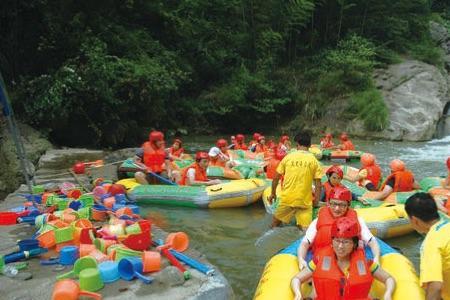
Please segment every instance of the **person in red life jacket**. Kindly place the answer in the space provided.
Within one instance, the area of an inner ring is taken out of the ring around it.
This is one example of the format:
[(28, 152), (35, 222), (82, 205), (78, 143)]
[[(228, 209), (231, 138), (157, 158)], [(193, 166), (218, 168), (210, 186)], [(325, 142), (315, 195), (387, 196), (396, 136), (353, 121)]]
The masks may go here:
[(291, 145), (289, 136), (287, 135), (282, 135), (278, 144), (277, 150), (278, 149), (279, 149), (286, 153), (291, 149)]
[[(330, 201), (329, 200), (330, 193), (333, 187), (343, 186), (341, 182), (344, 177), (344, 175), (342, 169), (338, 166), (334, 165), (329, 168), (326, 172), (327, 180), (323, 185), (324, 189), (322, 189), (321, 196), (320, 200), (326, 202)], [(356, 195), (352, 193), (352, 200), (360, 201), (363, 205), (367, 205), (369, 204), (366, 200), (362, 199), (358, 199)]]
[(258, 137), (258, 141), (255, 147), (255, 153), (267, 153), (269, 149), (266, 144), (265, 136), (261, 135)]
[(245, 136), (242, 134), (237, 134), (236, 137), (236, 143), (234, 149), (235, 150), (248, 150), (248, 148), (246, 144), (245, 143)]
[[(143, 161), (148, 171), (152, 172), (158, 175), (162, 175), (163, 177), (172, 178), (173, 174), (170, 165), (170, 161), (168, 152), (164, 149), (164, 134), (159, 131), (152, 131), (149, 135), (149, 141), (145, 142), (142, 146), (144, 152)], [(136, 172), (135, 177), (139, 184), (159, 183), (156, 177), (155, 177), (150, 174), (144, 174), (144, 172)]]
[(406, 169), (404, 162), (398, 159), (393, 159), (390, 163), (391, 174), (387, 177), (380, 187), (379, 191), (370, 197), (372, 199), (379, 200), (383, 200), (387, 198), (391, 193), (396, 192), (407, 192), (411, 191), (415, 189), (420, 189), (419, 184), (415, 181), (414, 176), (412, 172)]
[(183, 170), (179, 184), (182, 185), (210, 185), (219, 184), (222, 182), (218, 179), (214, 180), (210, 180), (208, 179), (206, 171), (209, 164), (209, 157), (208, 153), (201, 151), (196, 153), (195, 159), (195, 163)]
[(281, 160), (286, 156), (286, 152), (283, 151), (279, 149), (275, 152), (275, 155), (270, 159), (265, 167), (266, 176), (268, 179), (272, 179), (274, 178), (276, 174), (276, 170)]
[(171, 147), (168, 148), (169, 156), (170, 159), (173, 160), (181, 160), (184, 153), (184, 148), (182, 148), (182, 140), (177, 138), (178, 139), (175, 139)]
[(346, 150), (355, 150), (355, 148), (353, 144), (346, 133), (342, 133), (340, 137), (340, 140), (341, 144), (337, 146), (337, 148), (343, 151)]
[(209, 164), (212, 166), (217, 166), (231, 168), (235, 166), (234, 161), (233, 163), (232, 158), (228, 152), (228, 147), (227, 149), (228, 144), (226, 140), (224, 139), (219, 139), (216, 143), (216, 147), (212, 147), (209, 152), (210, 162)]
[(361, 229), (361, 241), (366, 245), (370, 247), (374, 256), (374, 261), (378, 263), (380, 255), (380, 249), (377, 241), (368, 228), (364, 220), (360, 217), (358, 217), (356, 211), (351, 208), (350, 205), (352, 197), (350, 190), (343, 186), (338, 186), (331, 189), (329, 199), (326, 207), (322, 207), (319, 211), (318, 216), (309, 226), (302, 241), (299, 246), (297, 251), (300, 270), (307, 265), (305, 259), (309, 248), (311, 247), (313, 251), (313, 255), (317, 255), (317, 251), (331, 243), (330, 230), (331, 226), (335, 220), (344, 216), (355, 220)]
[(346, 176), (345, 178), (353, 182), (358, 182), (359, 185), (364, 187), (370, 191), (378, 191), (379, 186), (382, 174), (381, 169), (376, 162), (376, 157), (372, 154), (368, 153), (364, 153), (360, 159), (361, 167), (358, 174), (353, 177)]
[(332, 135), (329, 133), (328, 132), (320, 142), (320, 145), (322, 149), (329, 149), (334, 147), (335, 145), (332, 139), (333, 139)]
[(392, 299), (396, 283), (394, 278), (388, 273), (376, 262), (366, 258), (364, 250), (359, 247), (360, 226), (354, 218), (342, 217), (333, 222), (330, 229), (331, 243), (320, 250), (320, 254), (313, 258), (304, 269), (295, 275), (291, 281), (291, 287), (295, 295), (296, 300), (304, 299), (300, 288), (302, 283), (306, 282), (312, 277), (314, 287), (316, 295), (315, 300), (359, 300), (370, 299), (369, 294), (372, 284), (374, 278), (385, 284), (385, 290), (383, 299), (388, 300)]
[(248, 147), (250, 151), (255, 152), (257, 143), (258, 143), (258, 140), (261, 135), (260, 133), (254, 133), (253, 135), (253, 139), (249, 142)]

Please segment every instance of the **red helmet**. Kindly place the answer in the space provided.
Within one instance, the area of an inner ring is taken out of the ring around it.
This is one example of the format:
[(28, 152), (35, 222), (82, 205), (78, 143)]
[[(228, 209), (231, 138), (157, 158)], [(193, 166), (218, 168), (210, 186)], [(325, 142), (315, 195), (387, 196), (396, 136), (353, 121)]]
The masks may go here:
[(326, 135), (325, 133), (325, 138), (332, 139), (332, 134), (331, 133), (327, 133)]
[(405, 170), (405, 166), (404, 162), (399, 159), (395, 159), (390, 162), (390, 168), (392, 172), (403, 171)]
[(352, 199), (352, 195), (350, 190), (343, 186), (336, 186), (338, 187), (334, 187), (331, 189), (329, 199), (333, 199), (337, 200), (350, 202)]
[(360, 161), (363, 167), (365, 167), (373, 165), (375, 162), (375, 156), (373, 154), (367, 153), (365, 153), (361, 155)]
[(360, 233), (360, 227), (356, 218), (342, 217), (337, 219), (336, 219), (331, 228), (331, 234), (332, 238), (349, 238), (358, 237)]
[(260, 134), (257, 140), (259, 143), (261, 140), (265, 140), (265, 136), (261, 135)]
[(253, 140), (258, 141), (258, 139), (261, 134), (259, 133), (254, 133), (253, 136)]
[(331, 166), (326, 172), (327, 177), (328, 176), (330, 176), (334, 173), (338, 173), (336, 174), (341, 178), (343, 178), (343, 173), (342, 169), (338, 166), (334, 165), (335, 166)]
[(151, 131), (149, 135), (149, 139), (151, 142), (162, 141), (164, 140), (164, 134), (162, 132), (158, 131)]
[(200, 151), (196, 153), (195, 158), (198, 162), (199, 161), (203, 159), (209, 159), (209, 157), (208, 153), (207, 153), (203, 151)]
[(290, 140), (289, 136), (287, 135), (282, 135), (280, 139), (280, 140), (283, 144), (284, 142)]
[(245, 136), (242, 134), (237, 134), (236, 137), (236, 141), (240, 142), (244, 142)]
[(178, 138), (176, 138), (173, 143), (178, 143), (180, 146), (180, 148), (182, 144), (182, 140)]
[(448, 157), (446, 161), (447, 168), (450, 170), (450, 157)]
[(223, 147), (227, 147), (228, 144), (226, 140), (224, 139), (219, 139), (218, 141), (217, 139), (216, 146), (220, 148)]
[(346, 133), (342, 133), (340, 137), (341, 140), (343, 141), (347, 141), (348, 139), (348, 135)]

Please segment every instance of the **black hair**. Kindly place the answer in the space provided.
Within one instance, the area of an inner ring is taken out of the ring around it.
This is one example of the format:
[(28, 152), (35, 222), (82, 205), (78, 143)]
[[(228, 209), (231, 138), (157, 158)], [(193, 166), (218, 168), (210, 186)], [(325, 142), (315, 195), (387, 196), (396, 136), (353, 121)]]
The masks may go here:
[(297, 133), (294, 139), (297, 143), (298, 145), (306, 147), (310, 147), (311, 145), (311, 132), (309, 131), (302, 131), (298, 133)]
[(354, 250), (356, 250), (358, 248), (359, 244), (359, 237), (355, 236), (357, 237), (353, 237), (352, 240), (354, 244)]
[(413, 216), (425, 222), (429, 222), (433, 220), (439, 219), (439, 216), (437, 206), (432, 196), (428, 193), (421, 192), (413, 195), (408, 198), (405, 203), (405, 209), (409, 217)]

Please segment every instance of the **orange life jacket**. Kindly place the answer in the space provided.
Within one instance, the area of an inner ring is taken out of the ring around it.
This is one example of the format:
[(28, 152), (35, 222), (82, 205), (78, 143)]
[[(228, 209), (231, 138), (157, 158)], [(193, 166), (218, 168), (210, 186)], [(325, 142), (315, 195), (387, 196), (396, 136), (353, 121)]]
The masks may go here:
[(325, 195), (325, 199), (328, 203), (328, 201), (330, 197), (331, 190), (333, 187), (329, 181), (327, 181), (321, 185), (324, 187)]
[(413, 190), (414, 178), (413, 173), (408, 170), (404, 170), (406, 171), (398, 171), (393, 173), (386, 178), (382, 185), (380, 189), (380, 191), (382, 191), (386, 185), (387, 182), (392, 178), (394, 178), (395, 184), (394, 182), (393, 192), (406, 192), (411, 191)]
[(350, 140), (346, 140), (348, 141), (344, 141), (342, 144), (342, 146), (343, 146), (341, 150), (355, 150), (355, 148), (353, 144)]
[[(331, 227), (336, 220), (333, 216), (330, 207), (326, 206), (328, 207), (323, 207), (319, 210), (318, 215), (317, 222), (316, 226), (317, 232), (312, 245), (312, 249), (315, 256), (317, 251), (322, 248), (326, 246), (331, 245), (332, 240), (331, 237)], [(345, 215), (343, 216), (356, 219), (359, 223), (356, 211), (349, 207)]]
[(248, 150), (247, 144), (246, 146), (244, 143), (238, 144), (240, 143), (236, 143), (234, 149), (235, 150)]
[(276, 170), (280, 162), (281, 161), (275, 158), (271, 158), (273, 159), (270, 159), (268, 164), (266, 167), (266, 177), (269, 179), (273, 179), (276, 173)]
[(198, 165), (198, 163), (193, 163), (192, 165), (186, 168), (182, 171), (181, 179), (179, 183), (181, 185), (186, 185), (187, 180), (187, 176), (188, 170), (194, 168), (195, 170), (195, 181), (208, 181), (206, 170)]
[[(214, 157), (210, 157), (210, 160), (209, 165), (212, 166), (226, 167), (226, 160), (221, 159), (221, 155), (218, 155)], [(229, 154), (228, 149), (224, 154), (229, 157), (230, 157), (230, 152)]]
[(184, 148), (179, 148), (178, 150), (174, 150), (173, 147), (170, 147), (169, 150), (170, 154), (176, 157), (181, 157), (184, 152)]
[(352, 252), (347, 276), (342, 272), (337, 263), (337, 259), (331, 245), (322, 249), (317, 259), (316, 268), (313, 274), (313, 281), (317, 296), (316, 300), (364, 300), (369, 299), (369, 293), (373, 280), (373, 276), (370, 269), (370, 262), (365, 258), (365, 254), (363, 250), (358, 248)]
[(157, 173), (161, 173), (164, 169), (163, 165), (166, 157), (166, 154), (163, 148), (155, 149), (153, 145), (148, 141), (142, 145), (142, 147), (144, 151), (144, 158), (143, 156), (144, 163), (151, 171)]
[(367, 176), (365, 179), (361, 179), (359, 182), (361, 186), (362, 185), (364, 180), (369, 180), (376, 188), (379, 185), (381, 177), (381, 168), (376, 164), (374, 164), (374, 165), (362, 168), (358, 171), (367, 170)]
[(255, 154), (256, 153), (264, 153), (268, 152), (269, 148), (265, 145), (262, 145), (258, 143), (256, 146)]
[(334, 146), (334, 144), (332, 140), (322, 139), (320, 143), (321, 147), (324, 148), (330, 148)]

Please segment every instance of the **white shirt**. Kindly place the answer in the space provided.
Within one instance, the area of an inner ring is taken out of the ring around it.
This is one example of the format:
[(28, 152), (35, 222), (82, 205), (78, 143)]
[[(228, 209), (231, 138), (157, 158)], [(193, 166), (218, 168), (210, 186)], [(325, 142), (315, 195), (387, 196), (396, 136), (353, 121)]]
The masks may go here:
[(187, 175), (188, 178), (190, 183), (193, 184), (191, 183), (195, 181), (195, 175), (196, 171), (195, 168), (189, 168), (186, 175)]
[[(368, 228), (364, 220), (360, 217), (358, 217), (358, 221), (360, 225), (361, 231), (361, 240), (363, 241), (364, 245), (367, 245), (374, 237), (373, 235)], [(314, 240), (317, 233), (317, 218), (312, 221), (307, 230), (305, 234), (305, 237), (310, 244), (312, 244)]]

